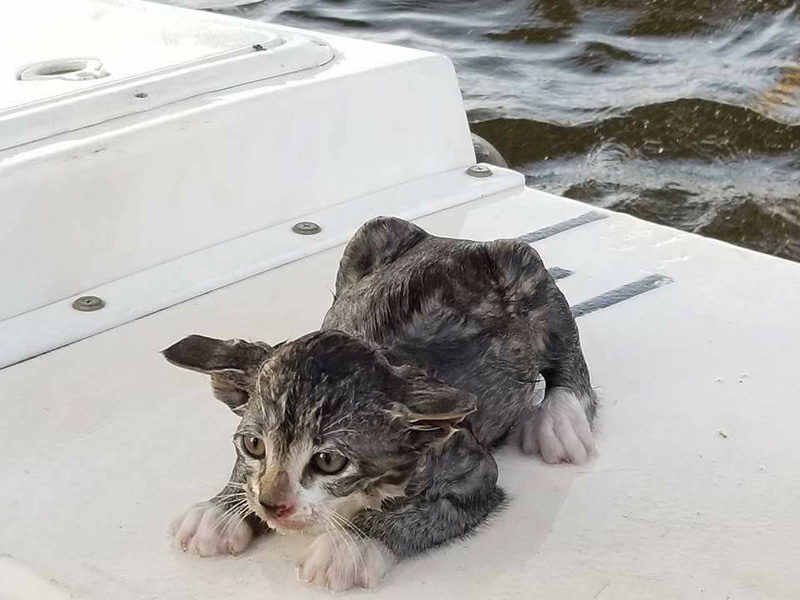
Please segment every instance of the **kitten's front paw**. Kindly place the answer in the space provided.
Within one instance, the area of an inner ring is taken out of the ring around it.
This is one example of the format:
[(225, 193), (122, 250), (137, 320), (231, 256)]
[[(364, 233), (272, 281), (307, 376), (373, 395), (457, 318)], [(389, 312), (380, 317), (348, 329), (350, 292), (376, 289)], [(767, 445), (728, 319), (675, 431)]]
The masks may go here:
[(557, 388), (548, 394), (542, 405), (535, 410), (532, 417), (521, 424), (520, 449), (527, 454), (541, 454), (543, 460), (550, 465), (562, 462), (581, 464), (598, 451), (597, 450), (584, 408), (573, 393), (563, 388)]
[(330, 533), (323, 534), (316, 538), (309, 547), (298, 568), (300, 578), (309, 583), (336, 591), (342, 591), (355, 587), (372, 588), (378, 584), (395, 561), (393, 553), (381, 543), (370, 539), (363, 540), (338, 531), (336, 536)]
[(225, 554), (236, 555), (242, 552), (249, 544), (253, 536), (252, 528), (240, 518), (239, 514), (235, 511), (226, 514), (225, 509), (218, 506), (212, 502), (206, 501), (195, 505), (174, 521), (170, 528), (170, 532), (184, 552), (203, 557)]

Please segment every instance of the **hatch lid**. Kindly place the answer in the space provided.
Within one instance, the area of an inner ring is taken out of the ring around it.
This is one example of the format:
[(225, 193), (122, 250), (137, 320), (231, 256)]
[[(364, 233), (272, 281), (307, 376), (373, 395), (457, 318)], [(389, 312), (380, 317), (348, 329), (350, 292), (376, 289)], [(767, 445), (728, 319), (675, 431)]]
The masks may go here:
[(324, 41), (282, 30), (272, 30), (265, 24), (135, 0), (30, 0), (0, 4), (0, 150), (9, 148), (214, 91), (301, 71), (325, 64), (333, 58), (333, 51)]

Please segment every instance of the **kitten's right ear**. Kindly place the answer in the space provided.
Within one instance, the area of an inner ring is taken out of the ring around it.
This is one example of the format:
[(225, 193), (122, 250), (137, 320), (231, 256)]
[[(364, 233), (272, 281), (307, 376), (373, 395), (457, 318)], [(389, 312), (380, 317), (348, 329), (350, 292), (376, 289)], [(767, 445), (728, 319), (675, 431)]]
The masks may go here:
[(214, 395), (236, 413), (241, 415), (248, 400), (248, 390), (254, 380), (255, 373), (274, 351), (269, 345), (262, 343), (252, 343), (237, 339), (221, 340), (198, 335), (190, 335), (161, 352), (170, 363), (180, 367), (210, 375)]

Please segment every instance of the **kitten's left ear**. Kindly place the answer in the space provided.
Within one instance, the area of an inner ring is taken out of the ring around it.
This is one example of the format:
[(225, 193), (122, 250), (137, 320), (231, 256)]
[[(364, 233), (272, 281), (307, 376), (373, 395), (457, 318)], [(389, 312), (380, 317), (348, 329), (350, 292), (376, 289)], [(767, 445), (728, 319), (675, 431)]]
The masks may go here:
[(161, 352), (170, 363), (180, 367), (210, 375), (214, 395), (236, 413), (240, 415), (248, 399), (247, 391), (253, 379), (255, 372), (274, 351), (269, 345), (260, 342), (254, 343), (236, 339), (222, 340), (192, 334)]
[(470, 414), (477, 409), (477, 401), (475, 396), (464, 391), (456, 389), (434, 380), (428, 380), (423, 382), (416, 381), (412, 390), (406, 395), (403, 403), (395, 403), (392, 408), (392, 415), (403, 422), (410, 429), (422, 432), (428, 432), (436, 438), (445, 438), (450, 436), (458, 425)]

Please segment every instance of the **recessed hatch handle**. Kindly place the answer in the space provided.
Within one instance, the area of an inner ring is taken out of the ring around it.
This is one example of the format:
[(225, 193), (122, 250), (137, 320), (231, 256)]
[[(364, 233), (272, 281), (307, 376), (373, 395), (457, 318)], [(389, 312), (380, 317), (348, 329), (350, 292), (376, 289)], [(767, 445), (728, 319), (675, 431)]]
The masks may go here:
[(72, 81), (78, 81), (99, 79), (109, 75), (99, 59), (91, 58), (58, 58), (29, 64), (23, 67), (18, 71), (17, 79), (24, 81), (62, 79)]

